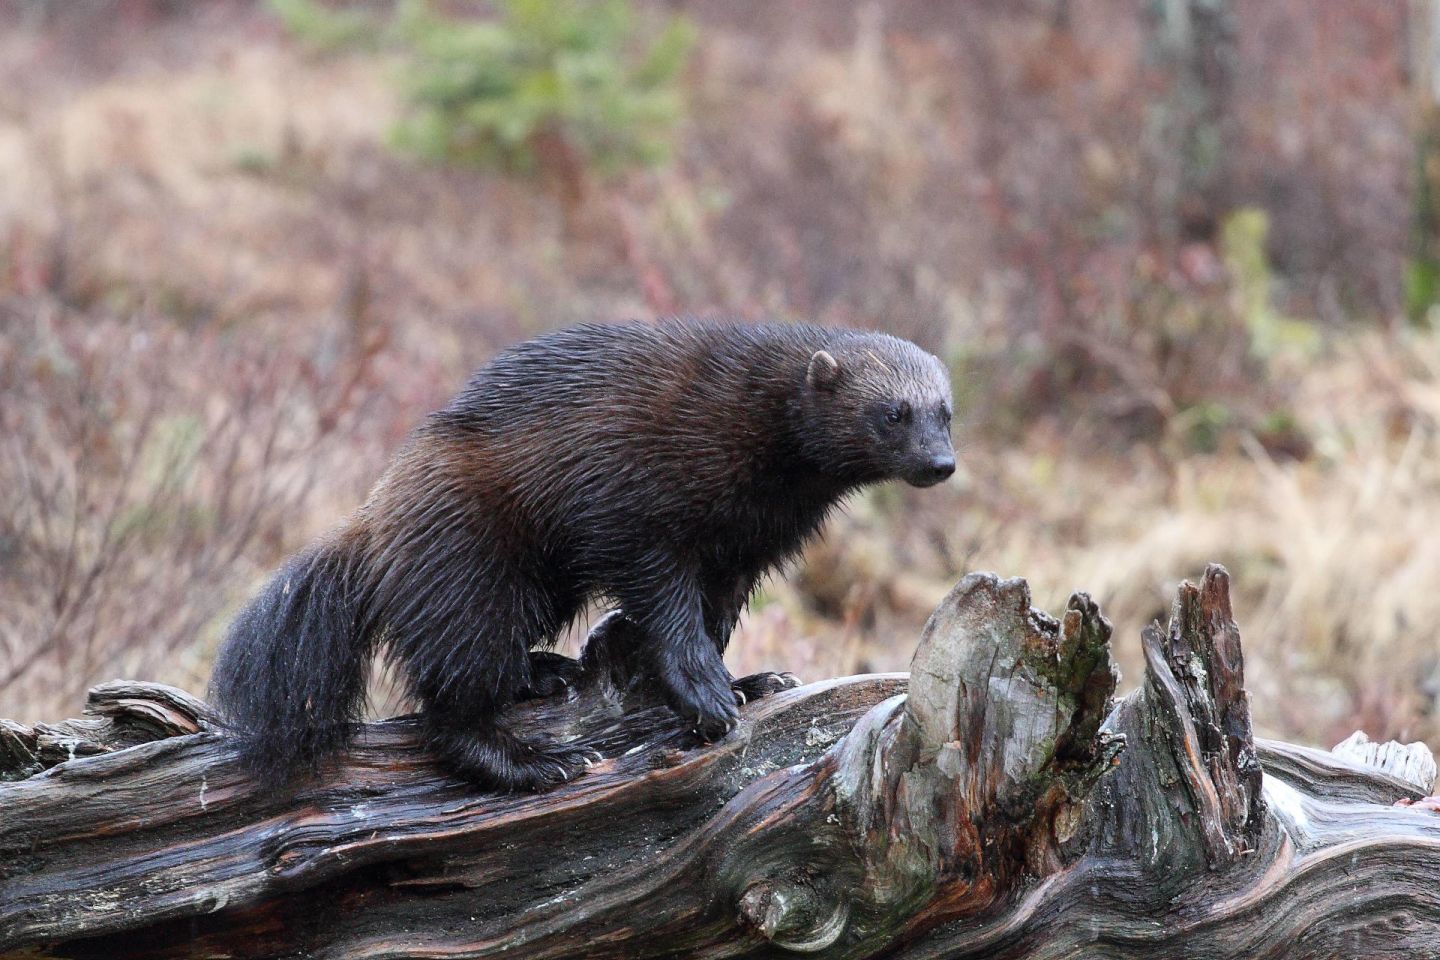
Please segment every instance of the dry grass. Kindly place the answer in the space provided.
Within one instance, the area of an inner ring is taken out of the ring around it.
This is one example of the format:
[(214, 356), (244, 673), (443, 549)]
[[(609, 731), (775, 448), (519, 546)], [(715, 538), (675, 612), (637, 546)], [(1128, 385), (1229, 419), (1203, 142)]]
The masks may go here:
[[(747, 616), (731, 652), (735, 670), (785, 667), (807, 677), (904, 667), (926, 614), (960, 573), (977, 568), (1029, 577), (1038, 601), (1055, 610), (1076, 587), (1095, 593), (1118, 626), (1122, 661), (1135, 676), (1139, 626), (1165, 612), (1176, 580), (1220, 560), (1234, 573), (1256, 713), (1268, 733), (1329, 743), (1361, 724), (1371, 735), (1440, 738), (1440, 592), (1431, 587), (1440, 552), (1440, 337), (1337, 336), (1324, 355), (1270, 371), (1315, 447), (1307, 460), (1281, 460), (1241, 427), (1205, 456), (1185, 451), (1177, 373), (1203, 386), (1205, 337), (1169, 367), (1139, 363), (1152, 349), (1113, 329), (1103, 403), (1071, 393), (1016, 407), (1036, 367), (1024, 347), (993, 339), (1030, 267), (1064, 251), (1022, 246), (1002, 268), (977, 275), (983, 233), (965, 218), (997, 189), (960, 161), (997, 146), (951, 117), (975, 105), (976, 90), (950, 88), (936, 49), (912, 40), (884, 48), (874, 6), (848, 42), (821, 48), (793, 38), (777, 59), (733, 29), (707, 33), (692, 83), (698, 104), (674, 168), (617, 185), (575, 224), (541, 190), (488, 175), (418, 167), (382, 145), (395, 110), (384, 60), (307, 58), (245, 12), (234, 31), (165, 25), (191, 53), (177, 62), (134, 57), (85, 79), (42, 57), (46, 37), (13, 32), (0, 44), (0, 404), (0, 715), (39, 718), (73, 712), (85, 685), (125, 672), (202, 689), (215, 639), (230, 612), (280, 558), (352, 510), (408, 428), (500, 345), (579, 318), (641, 316), (665, 309), (811, 316), (831, 322), (882, 324), (954, 353), (980, 343), (1006, 369), (962, 384), (963, 476), (939, 491), (877, 490), (856, 501), (796, 571), (771, 583)], [(1162, 411), (1154, 444), (1118, 446), (1106, 415), (1138, 403)], [(1136, 265), (1110, 249), (1079, 265), (1133, 293)], [(1090, 152), (1094, 190), (1126, 182), (1126, 160)], [(1068, 55), (1025, 33), (1029, 71)], [(1126, 91), (1102, 62), (1095, 73), (1099, 107)], [(1040, 392), (1095, 386), (1043, 372)]]
[(0, 690), (55, 711), (75, 702), (99, 676), (151, 676), (200, 690), (222, 623), (256, 572), (253, 559), (289, 547), (288, 533), (311, 530), (307, 517), (330, 495), (314, 481), (355, 446), (353, 430), (365, 412), (372, 352), (352, 350), (322, 377), (308, 364), (262, 343), (239, 344), (185, 330), (146, 314), (117, 318), (80, 314), (50, 299), (37, 297), (3, 304), (5, 337), (0, 346), (0, 585)]

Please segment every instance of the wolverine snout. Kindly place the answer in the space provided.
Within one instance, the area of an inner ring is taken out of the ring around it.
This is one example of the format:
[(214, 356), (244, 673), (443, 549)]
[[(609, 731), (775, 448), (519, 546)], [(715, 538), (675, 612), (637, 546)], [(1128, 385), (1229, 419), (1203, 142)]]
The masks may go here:
[(908, 464), (902, 475), (906, 482), (915, 487), (928, 487), (938, 484), (953, 475), (956, 469), (956, 461), (953, 446), (948, 434), (932, 435), (915, 445), (907, 459)]
[(954, 456), (951, 454), (933, 459), (927, 468), (927, 474), (935, 478), (935, 482), (939, 482), (951, 476), (955, 472), (956, 466)]
[(955, 471), (956, 465), (953, 453), (948, 453), (942, 456), (937, 456), (913, 471), (905, 479), (911, 485), (917, 487), (927, 487), (935, 485), (950, 477)]

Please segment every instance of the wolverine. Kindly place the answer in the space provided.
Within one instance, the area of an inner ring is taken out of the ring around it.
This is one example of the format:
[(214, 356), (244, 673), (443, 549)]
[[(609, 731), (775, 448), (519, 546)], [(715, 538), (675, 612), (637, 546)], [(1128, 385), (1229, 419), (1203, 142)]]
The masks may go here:
[(738, 617), (762, 577), (796, 556), (833, 509), (859, 488), (896, 478), (926, 488), (954, 473), (951, 385), (944, 364), (912, 343), (889, 335), (798, 324), (743, 325), (717, 321), (671, 320), (653, 324), (587, 324), (554, 332), (503, 351), (413, 432), (356, 515), (289, 560), (233, 622), (214, 670), (213, 692), (251, 770), (273, 783), (343, 747), (364, 705), (367, 667), (380, 650), (396, 667), (419, 710), (425, 743), (455, 775), (497, 790), (543, 790), (579, 775), (594, 756), (578, 746), (517, 736), (504, 723), (504, 708), (520, 699), (563, 687), (566, 659), (546, 651), (593, 601), (616, 607), (675, 711), (709, 741), (723, 737), (738, 721), (737, 697), (722, 657)]

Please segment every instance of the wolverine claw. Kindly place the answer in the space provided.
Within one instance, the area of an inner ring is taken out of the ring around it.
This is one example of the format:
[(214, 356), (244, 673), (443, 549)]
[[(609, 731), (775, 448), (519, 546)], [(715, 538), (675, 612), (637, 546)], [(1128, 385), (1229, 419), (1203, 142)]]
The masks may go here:
[(696, 724), (695, 731), (698, 736), (707, 743), (714, 743), (722, 739), (734, 729), (738, 722), (738, 716), (714, 716), (702, 719)]

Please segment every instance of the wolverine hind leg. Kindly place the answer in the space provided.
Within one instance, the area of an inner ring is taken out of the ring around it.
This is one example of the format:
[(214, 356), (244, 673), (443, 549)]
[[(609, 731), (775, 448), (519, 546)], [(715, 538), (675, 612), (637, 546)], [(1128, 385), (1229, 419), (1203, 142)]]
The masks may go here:
[[(442, 554), (456, 569), (430, 567), (428, 581), (407, 598), (417, 616), (406, 618), (392, 651), (402, 660), (420, 706), (425, 744), (457, 775), (488, 788), (505, 791), (546, 789), (574, 778), (599, 757), (593, 750), (543, 738), (523, 739), (504, 724), (503, 711), (537, 687), (529, 647), (553, 637), (573, 613), (538, 581), (527, 577), (514, 565), (494, 563), (474, 565), (462, 562), (476, 552), (452, 550)], [(554, 681), (562, 672), (556, 664), (548, 662), (542, 675), (542, 686)]]

